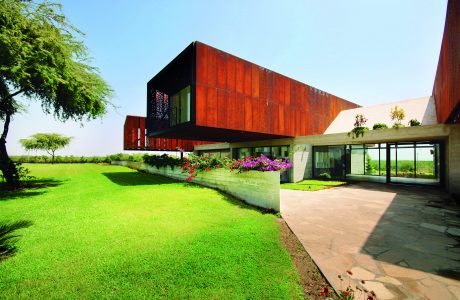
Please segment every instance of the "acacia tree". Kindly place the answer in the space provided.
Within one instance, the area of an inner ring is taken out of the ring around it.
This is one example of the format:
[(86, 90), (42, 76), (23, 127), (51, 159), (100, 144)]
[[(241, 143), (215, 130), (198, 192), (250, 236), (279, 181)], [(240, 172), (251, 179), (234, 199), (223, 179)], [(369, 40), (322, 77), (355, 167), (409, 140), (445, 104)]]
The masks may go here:
[(41, 150), (45, 151), (52, 156), (52, 163), (54, 163), (55, 153), (56, 150), (61, 149), (67, 146), (70, 142), (73, 137), (69, 137), (54, 133), (37, 133), (32, 136), (28, 139), (21, 139), (20, 142), (26, 150)]
[(0, 0), (0, 119), (4, 122), (3, 131), (0, 137), (0, 168), (7, 182), (8, 187), (13, 188), (19, 186), (19, 176), (15, 165), (8, 156), (6, 145), (7, 136), (12, 116), (21, 109), (21, 102), (16, 98), (20, 95), (22, 100), (36, 99), (40, 102), (43, 110), (47, 114), (53, 114), (56, 119), (63, 121), (70, 119), (80, 122), (102, 116), (106, 111), (112, 91), (108, 84), (101, 78), (97, 69), (91, 66), (86, 47), (81, 40), (84, 34), (70, 24), (63, 14), (59, 4), (44, 2), (36, 3), (30, 0)]

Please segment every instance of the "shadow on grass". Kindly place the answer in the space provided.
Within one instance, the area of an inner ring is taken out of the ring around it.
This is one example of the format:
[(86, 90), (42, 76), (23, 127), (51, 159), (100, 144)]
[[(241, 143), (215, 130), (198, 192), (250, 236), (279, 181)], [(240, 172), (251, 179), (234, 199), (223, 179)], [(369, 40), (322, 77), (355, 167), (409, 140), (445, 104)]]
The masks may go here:
[(15, 255), (17, 248), (15, 244), (21, 236), (15, 232), (18, 230), (29, 227), (33, 225), (33, 222), (26, 220), (19, 220), (21, 221), (9, 222), (0, 222), (0, 262), (11, 256)]
[(165, 177), (157, 175), (150, 174), (146, 174), (141, 172), (104, 172), (102, 174), (115, 184), (122, 186), (128, 186), (151, 185), (155, 185), (170, 184), (179, 183), (179, 181)]
[(0, 183), (0, 201), (4, 201), (17, 199), (36, 196), (46, 193), (47, 188), (55, 187), (60, 185), (65, 181), (61, 180), (58, 180), (50, 178), (44, 178), (42, 179), (35, 179), (26, 181), (21, 183), (21, 188), (14, 190), (7, 190), (4, 183)]

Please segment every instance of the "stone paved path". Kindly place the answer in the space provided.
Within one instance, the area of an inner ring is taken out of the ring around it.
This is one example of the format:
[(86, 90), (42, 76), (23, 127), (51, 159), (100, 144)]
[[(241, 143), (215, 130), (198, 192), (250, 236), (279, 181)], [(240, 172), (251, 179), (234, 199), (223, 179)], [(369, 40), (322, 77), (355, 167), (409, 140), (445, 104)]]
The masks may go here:
[(460, 299), (460, 207), (451, 204), (449, 196), (445, 193), (435, 189), (426, 187), (386, 185), (382, 184), (362, 183), (314, 192), (281, 190), (281, 210), (283, 217), (331, 284), (337, 289), (348, 285), (348, 277), (342, 283), (338, 276), (348, 270), (352, 271), (352, 287), (359, 286), (376, 292), (378, 299)]

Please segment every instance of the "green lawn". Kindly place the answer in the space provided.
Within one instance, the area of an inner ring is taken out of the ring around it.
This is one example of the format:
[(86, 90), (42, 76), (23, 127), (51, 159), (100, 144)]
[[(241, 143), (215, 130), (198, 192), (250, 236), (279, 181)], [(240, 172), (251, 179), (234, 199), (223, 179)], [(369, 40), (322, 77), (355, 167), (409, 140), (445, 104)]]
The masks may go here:
[(99, 298), (246, 299), (283, 299), (302, 298), (298, 277), (289, 256), (280, 243), (278, 226), (274, 215), (262, 213), (214, 190), (141, 173), (122, 167), (88, 164), (84, 165), (25, 165), (36, 176), (45, 180), (46, 187), (13, 194), (0, 194), (0, 220), (32, 220), (34, 225), (20, 231), (23, 236), (19, 242), (17, 255), (0, 263), (0, 298), (31, 298), (35, 299), (62, 298)]
[(313, 180), (305, 180), (300, 182), (294, 183), (285, 183), (281, 184), (281, 189), (301, 190), (308, 191), (316, 191), (329, 188), (338, 186), (346, 184), (346, 182), (338, 181), (333, 181)]

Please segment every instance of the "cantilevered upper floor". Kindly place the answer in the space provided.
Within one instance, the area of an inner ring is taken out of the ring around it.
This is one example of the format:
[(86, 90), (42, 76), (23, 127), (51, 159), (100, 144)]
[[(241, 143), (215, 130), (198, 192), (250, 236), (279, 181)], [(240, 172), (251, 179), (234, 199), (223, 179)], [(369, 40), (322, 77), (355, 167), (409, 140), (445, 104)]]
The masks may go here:
[(359, 107), (358, 105), (292, 79), (199, 42), (193, 42), (162, 70), (147, 83), (147, 131), (149, 137), (160, 137), (229, 142), (256, 140), (322, 134), (341, 110)]

